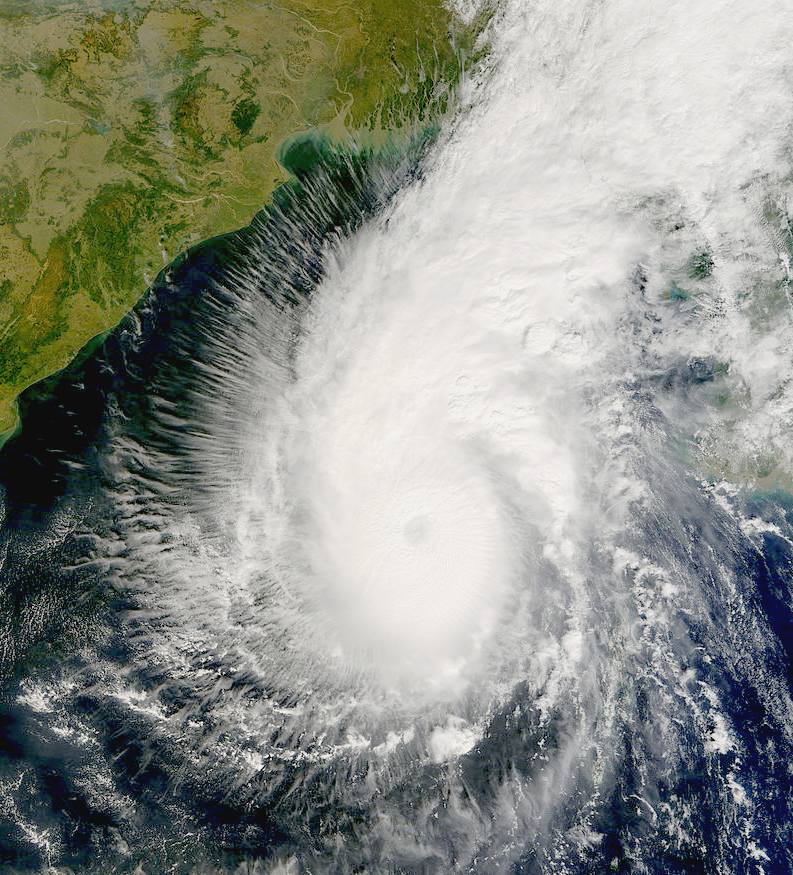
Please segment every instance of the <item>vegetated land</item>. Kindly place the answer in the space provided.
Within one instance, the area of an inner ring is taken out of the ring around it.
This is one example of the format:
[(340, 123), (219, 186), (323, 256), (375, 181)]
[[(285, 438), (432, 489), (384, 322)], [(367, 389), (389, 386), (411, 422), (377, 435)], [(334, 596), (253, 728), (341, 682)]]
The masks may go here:
[(292, 134), (319, 126), (337, 137), (353, 131), (398, 131), (443, 111), (464, 59), (470, 55), (475, 27), (463, 27), (439, 0), (291, 0), (252, 3), (235, 0), (46, 0), (36, 3), (7, 0), (0, 9), (0, 433), (9, 434), (16, 424), (15, 399), (24, 388), (65, 366), (88, 340), (119, 322), (166, 263), (195, 242), (245, 225), (286, 176), (276, 159), (280, 144)]

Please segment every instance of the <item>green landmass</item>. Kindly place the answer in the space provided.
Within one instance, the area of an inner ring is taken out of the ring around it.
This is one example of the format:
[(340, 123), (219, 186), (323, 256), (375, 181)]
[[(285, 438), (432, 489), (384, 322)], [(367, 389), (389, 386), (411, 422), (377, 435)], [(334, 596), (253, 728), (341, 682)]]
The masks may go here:
[(0, 434), (16, 427), (16, 398), (26, 387), (65, 366), (90, 339), (115, 325), (170, 260), (196, 242), (244, 226), (287, 176), (278, 152), (293, 135), (317, 128), (333, 139), (409, 135), (415, 127), (444, 112), (464, 64), (472, 57), (477, 26), (463, 27), (440, 0), (284, 0), (278, 3), (231, 0), (126, 0), (0, 5), (0, 304)]

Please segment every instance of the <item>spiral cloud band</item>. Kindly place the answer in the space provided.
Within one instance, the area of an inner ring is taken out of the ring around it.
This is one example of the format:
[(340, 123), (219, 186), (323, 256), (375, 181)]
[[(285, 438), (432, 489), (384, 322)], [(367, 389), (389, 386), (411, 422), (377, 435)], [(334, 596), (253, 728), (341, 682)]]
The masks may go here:
[[(791, 471), (791, 155), (793, 19), (772, 2), (639, 3), (507, 0), (494, 11), (485, 66), (464, 84), (460, 107), (431, 143), (329, 152), (237, 238), (192, 252), (86, 364), (79, 364), (41, 409), (42, 422), (81, 413), (82, 437), (42, 455), (34, 423), (2, 463), (7, 520), (26, 520), (26, 539), (7, 544), (21, 591), (41, 587), (35, 622), (18, 624), (9, 651), (24, 653), (66, 601), (90, 617), (68, 658), (19, 682), (20, 736), (39, 739), (26, 757), (67, 746), (58, 777), (133, 869), (165, 858), (172, 871), (353, 872), (789, 872), (793, 819), (786, 790), (792, 746), (789, 505), (783, 499)], [(93, 832), (79, 845), (68, 818), (35, 812), (23, 764), (2, 785), (17, 827), (40, 858), (82, 860), (86, 871), (110, 871)], [(177, 856), (160, 851), (173, 828), (186, 839)], [(44, 557), (57, 556), (58, 575), (42, 575)]]

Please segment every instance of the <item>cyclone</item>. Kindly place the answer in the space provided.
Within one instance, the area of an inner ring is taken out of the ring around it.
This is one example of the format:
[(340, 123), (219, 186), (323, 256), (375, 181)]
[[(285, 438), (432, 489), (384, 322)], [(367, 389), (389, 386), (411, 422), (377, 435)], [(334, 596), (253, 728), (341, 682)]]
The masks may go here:
[[(793, 871), (791, 647), (793, 643), (791, 452), (791, 122), (793, 118), (793, 23), (778, 3), (505, 0), (493, 8), (483, 59), (440, 128), (382, 147), (313, 143), (315, 156), (244, 232), (196, 248), (172, 268), (117, 330), (28, 402), (22, 433), (2, 451), (3, 571), (17, 591), (2, 646), (15, 668), (3, 712), (14, 748), (1, 773), (6, 832), (28, 855), (18, 871), (355, 873), (783, 873)], [(26, 668), (25, 655), (52, 628), (63, 643), (39, 668)]]

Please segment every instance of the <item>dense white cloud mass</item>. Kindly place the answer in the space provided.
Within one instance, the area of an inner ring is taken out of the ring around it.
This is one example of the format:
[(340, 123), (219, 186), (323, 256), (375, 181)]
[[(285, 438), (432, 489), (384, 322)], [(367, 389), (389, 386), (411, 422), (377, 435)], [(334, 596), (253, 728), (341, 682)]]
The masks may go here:
[[(439, 693), (454, 688), (485, 655), (506, 614), (515, 619), (514, 598), (524, 598), (522, 624), (536, 622), (542, 582), (536, 557), (552, 561), (561, 576), (586, 588), (580, 554), (596, 512), (599, 526), (619, 530), (647, 485), (620, 464), (619, 449), (634, 429), (624, 385), (636, 371), (679, 355), (717, 356), (732, 365), (732, 378), (749, 386), (751, 431), (757, 434), (770, 403), (785, 405), (787, 320), (754, 330), (741, 307), (741, 297), (758, 289), (757, 273), (779, 274), (781, 247), (758, 213), (764, 200), (783, 197), (790, 117), (789, 25), (781, 25), (778, 4), (663, 4), (508, 3), (492, 25), (492, 74), (470, 89), (469, 104), (431, 161), (424, 180), (402, 195), (386, 220), (363, 230), (338, 253), (304, 324), (292, 382), (249, 439), (250, 512), (259, 522), (244, 537), (285, 576), (285, 588), (314, 603), (336, 656), (373, 661), (386, 675), (417, 674)], [(712, 278), (692, 313), (675, 312), (667, 297), (673, 275), (698, 248), (713, 254)], [(642, 323), (648, 306), (660, 307), (661, 332)]]
[[(182, 359), (156, 384), (145, 424), (113, 414), (103, 474), (112, 484), (112, 531), (98, 550), (133, 606), (118, 624), (129, 664), (120, 674), (109, 657), (90, 666), (90, 693), (153, 748), (151, 756), (174, 785), (204, 788), (205, 774), (223, 788), (222, 803), (289, 836), (272, 872), (648, 872), (756, 872), (789, 845), (789, 803), (779, 776), (793, 749), (793, 710), (783, 666), (785, 587), (774, 574), (793, 542), (781, 502), (759, 509), (750, 502), (793, 478), (791, 153), (793, 17), (777, 2), (504, 0), (488, 28), (490, 53), (415, 177), (353, 234), (331, 233), (319, 259), (304, 228), (285, 207), (207, 293)], [(302, 217), (329, 214), (343, 194), (317, 183)], [(35, 714), (55, 713), (57, 697), (46, 684), (23, 691)], [(191, 347), (189, 405), (169, 394)], [(61, 685), (64, 701), (81, 684)]]

